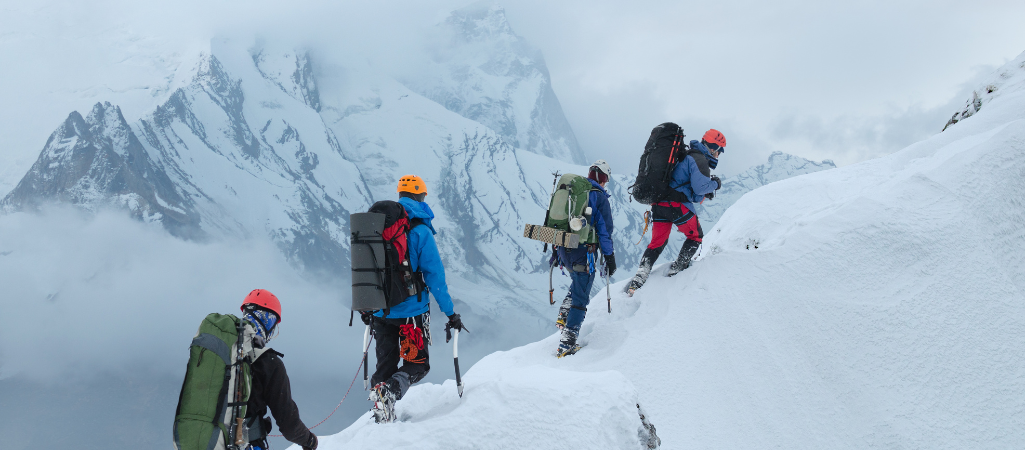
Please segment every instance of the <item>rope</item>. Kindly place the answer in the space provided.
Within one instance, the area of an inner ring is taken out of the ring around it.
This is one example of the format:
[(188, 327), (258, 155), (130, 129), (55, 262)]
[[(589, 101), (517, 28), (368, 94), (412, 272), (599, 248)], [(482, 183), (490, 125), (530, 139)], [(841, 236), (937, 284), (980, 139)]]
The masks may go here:
[[(357, 368), (356, 374), (353, 379), (348, 389), (341, 400), (331, 413), (324, 419), (315, 425), (307, 429), (311, 430), (319, 426), (325, 422), (333, 416), (333, 415), (344, 401), (354, 385), (355, 382), (363, 365), (363, 359), (361, 356), (359, 365)], [(284, 437), (283, 435), (275, 434), (270, 434), (266, 436), (273, 437)], [(371, 337), (370, 342), (372, 342), (374, 338), (372, 334)]]
[(647, 232), (650, 221), (651, 214), (650, 210), (644, 213), (644, 227), (640, 240), (634, 245), (639, 245), (643, 240), (644, 236)]

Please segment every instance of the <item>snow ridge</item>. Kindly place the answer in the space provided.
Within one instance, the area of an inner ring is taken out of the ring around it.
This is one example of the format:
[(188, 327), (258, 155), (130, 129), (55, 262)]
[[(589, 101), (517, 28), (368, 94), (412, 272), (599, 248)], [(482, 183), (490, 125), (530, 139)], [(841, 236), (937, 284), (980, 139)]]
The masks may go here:
[(696, 206), (697, 213), (702, 223), (711, 229), (716, 223), (725, 211), (745, 194), (762, 186), (778, 181), (796, 176), (836, 168), (835, 164), (830, 160), (816, 162), (780, 152), (774, 152), (769, 157), (767, 163), (755, 166), (735, 176), (722, 178), (723, 185), (711, 201), (707, 200), (701, 204)]

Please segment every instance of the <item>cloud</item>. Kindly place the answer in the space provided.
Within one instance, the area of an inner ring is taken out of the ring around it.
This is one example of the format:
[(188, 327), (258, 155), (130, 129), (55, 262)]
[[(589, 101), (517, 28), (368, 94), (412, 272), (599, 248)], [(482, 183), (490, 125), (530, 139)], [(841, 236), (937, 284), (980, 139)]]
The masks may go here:
[[(189, 342), (201, 320), (210, 312), (237, 313), (243, 297), (253, 288), (265, 288), (279, 296), (283, 304), (282, 334), (276, 343), (299, 350), (299, 362), (323, 359), (315, 352), (336, 352), (324, 348), (308, 352), (301, 350), (308, 343), (338, 342), (344, 338), (339, 324), (348, 318), (347, 307), (335, 286), (322, 285), (304, 279), (284, 261), (280, 251), (267, 241), (200, 243), (174, 239), (157, 226), (139, 223), (118, 212), (101, 211), (92, 217), (70, 208), (51, 208), (39, 215), (17, 213), (0, 217), (0, 283), (6, 290), (0, 301), (5, 323), (0, 328), (0, 364), (3, 378), (18, 375), (32, 379), (55, 380), (72, 373), (79, 377), (102, 373), (145, 369), (173, 375), (183, 371)], [(303, 369), (323, 374), (327, 370), (312, 362)]]
[(992, 66), (976, 66), (971, 80), (961, 84), (957, 94), (937, 106), (927, 107), (920, 104), (914, 104), (903, 109), (892, 106), (890, 111), (879, 114), (845, 114), (829, 117), (791, 112), (778, 115), (771, 127), (771, 135), (778, 149), (813, 159), (833, 159), (839, 166), (889, 154), (940, 132), (953, 113), (962, 109), (981, 79), (997, 68)]
[[(315, 424), (331, 413), (358, 372), (364, 328), (358, 318), (349, 328), (349, 283), (343, 273), (335, 285), (301, 277), (285, 260), (278, 248), (266, 240), (191, 242), (170, 237), (158, 224), (141, 223), (118, 211), (100, 211), (92, 215), (70, 207), (48, 207), (39, 214), (17, 213), (0, 216), (0, 323), (0, 404), (18, 406), (0, 409), (0, 436), (5, 448), (66, 447), (97, 449), (136, 447), (153, 448), (166, 442), (188, 356), (188, 348), (201, 320), (210, 312), (237, 314), (244, 296), (254, 288), (268, 289), (281, 299), (283, 311), (280, 334), (270, 344), (284, 354), (295, 399), (308, 426)], [(464, 320), (474, 332), (463, 338), (460, 347), (464, 372), (484, 355), (535, 340), (550, 333), (551, 323), (518, 323), (506, 316), (501, 323), (462, 309)], [(453, 377), (451, 344), (444, 343), (443, 316), (436, 312), (431, 351), (434, 369), (422, 383), (439, 383)], [(366, 395), (358, 378), (343, 406), (317, 433), (336, 433), (367, 411)], [(63, 423), (59, 428), (41, 436), (38, 429), (40, 423)], [(279, 439), (273, 446), (287, 445)]]

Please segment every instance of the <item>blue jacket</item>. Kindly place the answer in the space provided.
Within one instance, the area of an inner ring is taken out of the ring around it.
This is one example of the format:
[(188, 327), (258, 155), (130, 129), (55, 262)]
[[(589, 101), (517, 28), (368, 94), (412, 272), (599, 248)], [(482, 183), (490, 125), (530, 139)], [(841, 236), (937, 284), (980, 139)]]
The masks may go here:
[[(418, 225), (410, 230), (408, 240), (410, 263), (413, 270), (422, 272), (429, 290), (421, 293), (419, 302), (416, 295), (408, 297), (406, 300), (390, 309), (387, 318), (404, 318), (416, 316), (429, 311), (429, 294), (433, 294), (434, 299), (443, 313), (447, 316), (454, 314), (453, 303), (447, 287), (444, 268), (434, 237), (436, 232), (431, 223), (435, 215), (426, 203), (403, 197), (398, 201), (405, 209), (411, 220), (418, 219), (423, 220), (423, 225)], [(383, 317), (383, 311), (378, 311), (374, 316)]]
[[(589, 180), (596, 190), (592, 190), (589, 194), (588, 206), (592, 208), (591, 223), (597, 234), (599, 246), (604, 255), (614, 254), (614, 247), (611, 237), (614, 227), (610, 204), (608, 199), (610, 195), (599, 183), (593, 180)], [(583, 265), (588, 264), (587, 247), (582, 245), (574, 249), (568, 250), (563, 247), (556, 247), (559, 260), (564, 266)]]
[(688, 154), (676, 167), (672, 173), (672, 178), (669, 186), (682, 194), (688, 200), (684, 204), (689, 210), (694, 211), (693, 202), (700, 203), (706, 194), (716, 191), (717, 183), (711, 179), (707, 161), (713, 159), (706, 146), (699, 141), (693, 139), (690, 143), (690, 148), (699, 151), (707, 158), (700, 166), (693, 156)]

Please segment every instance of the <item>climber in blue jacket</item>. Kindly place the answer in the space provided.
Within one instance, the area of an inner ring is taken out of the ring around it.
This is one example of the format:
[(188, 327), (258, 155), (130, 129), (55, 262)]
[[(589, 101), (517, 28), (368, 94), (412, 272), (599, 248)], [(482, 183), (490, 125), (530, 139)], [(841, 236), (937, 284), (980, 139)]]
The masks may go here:
[(432, 224), (434, 214), (424, 199), (427, 193), (426, 185), (420, 177), (413, 175), (406, 175), (400, 178), (397, 190), (400, 196), (399, 202), (407, 213), (410, 227), (407, 237), (409, 263), (413, 272), (422, 274), (426, 287), (423, 291), (384, 311), (360, 313), (364, 323), (371, 325), (375, 336), (377, 361), (376, 370), (371, 380), (373, 387), (369, 399), (374, 402), (374, 415), (378, 422), (390, 422), (394, 420), (394, 403), (403, 397), (410, 385), (423, 379), (430, 370), (428, 348), (431, 340), (430, 329), (430, 296), (432, 296), (440, 309), (448, 318), (447, 328), (464, 329), (459, 315), (455, 313), (452, 299), (448, 291), (443, 263), (434, 236), (436, 232)]
[(642, 257), (638, 271), (628, 284), (625, 290), (630, 296), (646, 282), (654, 263), (665, 248), (673, 225), (687, 237), (677, 258), (669, 268), (665, 276), (672, 276), (689, 267), (692, 258), (702, 242), (703, 233), (693, 204), (714, 197), (714, 192), (721, 188), (722, 183), (717, 176), (711, 175), (710, 170), (717, 166), (718, 158), (725, 150), (726, 141), (722, 133), (715, 129), (711, 129), (706, 132), (701, 141), (692, 140), (685, 156), (676, 166), (671, 174), (670, 189), (664, 201), (651, 205), (653, 226), (652, 231), (652, 239)]
[(563, 330), (557, 354), (560, 357), (574, 353), (579, 347), (576, 343), (580, 328), (585, 317), (590, 298), (590, 291), (594, 281), (598, 264), (598, 250), (604, 256), (606, 276), (611, 277), (616, 269), (613, 241), (611, 237), (614, 227), (609, 197), (605, 187), (610, 178), (611, 172), (609, 165), (603, 160), (598, 160), (590, 167), (588, 177), (593, 189), (588, 193), (588, 205), (594, 213), (590, 216), (591, 224), (597, 235), (598, 246), (582, 245), (574, 249), (557, 246), (554, 253), (561, 265), (569, 269), (571, 284), (568, 294), (560, 308), (557, 326)]

